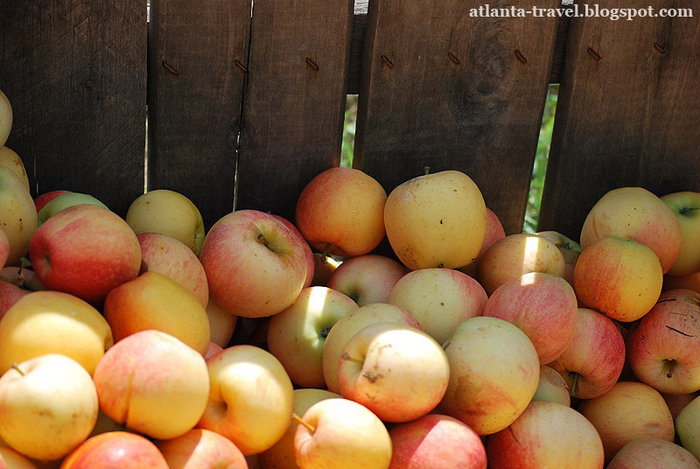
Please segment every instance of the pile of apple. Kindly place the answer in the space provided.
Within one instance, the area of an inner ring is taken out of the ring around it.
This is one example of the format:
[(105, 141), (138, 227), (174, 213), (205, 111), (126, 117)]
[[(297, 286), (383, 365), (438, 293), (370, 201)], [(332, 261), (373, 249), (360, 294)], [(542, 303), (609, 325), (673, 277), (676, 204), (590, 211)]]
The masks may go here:
[[(659, 197), (640, 187), (622, 187), (608, 192), (590, 209), (578, 242), (556, 232), (507, 234), (471, 177), (457, 170), (413, 177), (388, 193), (369, 175), (357, 169), (331, 168), (315, 176), (298, 196), (294, 221), (257, 210), (234, 210), (205, 231), (199, 210), (185, 195), (167, 189), (150, 191), (135, 199), (123, 219), (91, 195), (64, 190), (32, 196), (20, 156), (3, 146), (0, 153), (0, 292), (0, 459), (8, 468), (378, 468), (700, 468), (700, 192), (685, 191)], [(0, 91), (0, 145), (4, 145), (12, 123), (10, 103)]]

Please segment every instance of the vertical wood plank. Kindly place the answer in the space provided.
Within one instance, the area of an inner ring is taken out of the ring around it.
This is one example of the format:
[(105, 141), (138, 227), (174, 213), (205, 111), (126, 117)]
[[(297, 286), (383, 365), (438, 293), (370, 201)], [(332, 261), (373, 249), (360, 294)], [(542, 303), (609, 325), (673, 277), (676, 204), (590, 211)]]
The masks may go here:
[(577, 240), (585, 217), (598, 198), (613, 188), (625, 186), (642, 186), (659, 195), (682, 190), (700, 191), (700, 174), (698, 170), (698, 150), (700, 146), (700, 51), (700, 11), (692, 0), (636, 0), (608, 2), (605, 7), (647, 8), (695, 8), (695, 18), (638, 18), (633, 21), (612, 21), (606, 18), (578, 18), (571, 21), (552, 144), (539, 223), (539, 229), (556, 229)]
[(233, 210), (235, 162), (249, 41), (251, 0), (218, 1), (194, 3), (186, 0), (152, 0), (149, 36), (149, 145), (148, 189), (164, 188), (181, 192), (192, 200), (202, 213), (207, 228), (218, 219)]
[[(377, 178), (388, 191), (403, 181), (422, 174), (426, 165), (433, 173), (445, 169), (459, 169), (470, 175), (480, 187), (488, 206), (498, 214), (507, 233), (521, 232), (558, 23), (557, 18), (510, 18), (478, 17), (476, 9), (488, 3), (491, 9), (508, 8), (511, 2), (472, 0), (372, 0), (370, 4), (358, 114), (355, 165)], [(557, 0), (514, 2), (520, 8), (555, 7)]]
[(248, 82), (245, 95), (238, 170), (237, 208), (251, 208), (271, 212), (293, 220), (296, 200), (303, 186), (322, 170), (339, 165), (353, 9), (353, 2), (349, 0), (329, 0), (321, 2), (306, 0), (256, 0), (254, 6)]
[(39, 0), (30, 2), (0, 0), (0, 86), (12, 102), (14, 114), (14, 124), (7, 145), (21, 156), (27, 168), (34, 195), (57, 188), (89, 193), (123, 216), (131, 199), (142, 192), (143, 184), (146, 102), (146, 2), (133, 0), (109, 2)]

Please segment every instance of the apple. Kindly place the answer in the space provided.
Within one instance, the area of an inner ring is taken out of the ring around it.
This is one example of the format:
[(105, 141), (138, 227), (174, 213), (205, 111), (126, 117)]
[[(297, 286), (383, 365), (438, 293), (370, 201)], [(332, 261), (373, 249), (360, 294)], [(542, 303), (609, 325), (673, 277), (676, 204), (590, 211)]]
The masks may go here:
[(654, 438), (645, 438), (631, 441), (623, 446), (612, 459), (606, 467), (606, 469), (666, 469), (670, 468), (681, 469), (700, 469), (700, 461), (694, 457), (691, 453), (682, 447), (674, 443), (662, 439)]
[(140, 273), (149, 272), (158, 272), (170, 278), (186, 288), (195, 295), (205, 309), (209, 299), (209, 291), (207, 278), (203, 267), (198, 258), (190, 248), (180, 241), (170, 236), (159, 233), (139, 233), (137, 237), (140, 246), (142, 259)]
[(383, 187), (372, 177), (358, 169), (339, 167), (333, 167), (319, 173), (304, 187), (297, 200), (295, 214), (296, 225), (304, 237), (313, 248), (328, 255), (337, 255), (341, 257), (351, 257), (366, 254), (375, 249), (385, 236), (383, 213), (387, 196)]
[(118, 341), (136, 332), (151, 329), (163, 331), (179, 339), (204, 356), (211, 340), (208, 315), (198, 298), (184, 287), (162, 274), (155, 272), (146, 272), (133, 279), (111, 289), (104, 302), (103, 314), (111, 328), (114, 340)]
[(485, 238), (487, 222), (486, 206), (481, 192), (475, 182), (462, 171), (446, 170), (413, 178), (395, 187), (388, 196), (384, 211), (384, 220), (388, 241), (401, 262), (412, 270), (437, 267), (456, 268), (462, 267), (477, 258)]
[(325, 387), (323, 371), (322, 356), (325, 340), (332, 326), (340, 319), (359, 307), (351, 298), (340, 292), (327, 287), (317, 286), (303, 289), (293, 304), (281, 312), (271, 317), (267, 329), (267, 349), (280, 360), (293, 383), (301, 387)]
[(153, 442), (141, 435), (123, 431), (113, 431), (100, 434), (89, 438), (69, 454), (62, 462), (60, 469), (81, 469), (104, 468), (137, 469), (168, 469), (168, 465), (164, 457)]
[(448, 388), (438, 410), (464, 422), (481, 435), (493, 434), (509, 426), (525, 409), (536, 392), (539, 381), (540, 364), (536, 349), (526, 334), (510, 322), (498, 318), (478, 316), (468, 319), (459, 324), (452, 335), (443, 346), (447, 354), (450, 367), (450, 378)]
[[(273, 446), (262, 452), (257, 456), (262, 467), (268, 469), (272, 468), (279, 469), (297, 469), (294, 444), (294, 439), (298, 425), (297, 420), (292, 420), (286, 432)], [(298, 388), (293, 391), (293, 415), (301, 416), (315, 403), (325, 399), (342, 397), (338, 394), (324, 389), (314, 388)]]
[(235, 331), (238, 321), (238, 317), (223, 310), (210, 298), (207, 305), (206, 310), (209, 323), (210, 335), (210, 340), (223, 348), (227, 346), (231, 340)]
[(209, 346), (207, 350), (204, 355), (205, 360), (218, 353), (224, 350), (224, 347), (221, 346), (214, 342), (210, 342)]
[(602, 469), (604, 465), (604, 450), (603, 443), (594, 426), (582, 415), (574, 409), (556, 402), (540, 401), (533, 401), (517, 419), (507, 428), (489, 437), (487, 443), (487, 454), (490, 469), (509, 469), (514, 468), (529, 469), (552, 468), (589, 469)]
[(116, 422), (132, 430), (157, 439), (170, 439), (184, 434), (195, 427), (206, 406), (209, 390), (209, 378), (206, 363), (202, 355), (178, 339), (164, 332), (152, 329), (135, 333), (119, 341), (107, 351), (95, 370), (94, 378), (101, 410)]
[(469, 263), (457, 269), (473, 277), (478, 278), (478, 261), (486, 250), (495, 242), (505, 237), (505, 232), (502, 224), (496, 213), (487, 207), (486, 206), (487, 220), (485, 237), (477, 257)]
[(627, 342), (627, 355), (631, 369), (639, 380), (662, 392), (674, 394), (692, 393), (700, 390), (700, 315), (700, 294), (688, 289), (674, 289), (662, 293), (656, 305), (630, 330)]
[(664, 275), (663, 289), (664, 291), (677, 288), (685, 288), (693, 290), (698, 293), (700, 293), (700, 270), (694, 273), (681, 276)]
[(384, 322), (393, 322), (410, 326), (420, 329), (418, 322), (406, 311), (396, 306), (384, 303), (375, 303), (360, 307), (337, 321), (330, 330), (326, 338), (322, 354), (322, 362), (324, 379), (327, 389), (336, 393), (341, 392), (338, 380), (338, 369), (345, 346), (352, 336), (360, 330), (372, 324)]
[(621, 187), (609, 191), (600, 198), (589, 211), (583, 223), (580, 238), (581, 246), (584, 250), (602, 238), (614, 236), (635, 241), (648, 247), (658, 256), (662, 271), (667, 272), (677, 259), (681, 248), (682, 235), (678, 219), (672, 210), (658, 197), (643, 187)]
[(340, 393), (343, 397), (360, 403), (369, 409), (384, 422), (405, 422), (419, 418), (431, 411), (439, 404), (446, 391), (450, 376), (450, 368), (446, 354), (438, 342), (426, 333), (413, 327), (394, 323), (387, 322), (370, 325), (355, 333), (346, 344), (342, 353), (338, 370)]
[(34, 202), (36, 209), (37, 213), (48, 203), (55, 198), (61, 195), (72, 192), (71, 191), (59, 189), (60, 190), (54, 190), (43, 193), (39, 195), (34, 198)]
[(571, 406), (571, 397), (569, 387), (567, 381), (556, 370), (549, 366), (543, 365), (540, 370), (540, 376), (537, 389), (532, 399), (534, 401), (547, 401), (556, 402), (566, 406)]
[(419, 323), (422, 329), (440, 343), (444, 342), (452, 333), (459, 323), (469, 318), (481, 315), (487, 300), (487, 296), (482, 286), (472, 277), (458, 270), (446, 268), (415, 269), (407, 274), (397, 281), (390, 293), (387, 302), (395, 305), (409, 312)]
[(0, 146), (0, 165), (6, 166), (10, 169), (23, 181), (24, 185), (29, 192), (30, 189), (30, 184), (24, 163), (18, 154), (6, 146)]
[(190, 469), (213, 468), (240, 469), (248, 469), (248, 465), (243, 454), (234, 443), (222, 435), (206, 429), (193, 429), (183, 435), (169, 440), (159, 441), (155, 443), (167, 462), (169, 469)]
[(37, 226), (37, 216), (32, 198), (23, 181), (8, 167), (0, 165), (0, 220), (2, 220), (2, 228), (9, 241), (10, 249), (4, 264), (9, 266), (18, 265), (20, 258), (28, 254), (30, 241)]
[(330, 276), (327, 283), (328, 287), (343, 293), (356, 301), (359, 306), (375, 303), (386, 303), (392, 288), (399, 279), (408, 273), (408, 269), (396, 260), (382, 255), (372, 254), (367, 254), (347, 259), (340, 264)]
[(37, 466), (28, 458), (8, 446), (0, 445), (0, 467), (8, 469), (37, 469)]
[(643, 383), (632, 381), (619, 381), (606, 393), (598, 397), (584, 400), (579, 405), (579, 410), (593, 425), (597, 430), (602, 440), (605, 452), (605, 459), (608, 463), (622, 447), (630, 441), (642, 438), (658, 438), (673, 442), (675, 433), (673, 418), (668, 407), (660, 393), (650, 386)]
[(485, 447), (479, 435), (467, 425), (456, 419), (448, 416), (432, 413), (419, 418), (413, 421), (399, 424), (393, 427), (390, 431), (393, 451), (390, 469), (487, 469), (487, 459)]
[(680, 394), (672, 394), (661, 392), (661, 394), (669, 408), (674, 419), (675, 420), (680, 411), (696, 397), (700, 394), (699, 392)]
[(126, 222), (113, 212), (95, 205), (83, 204), (69, 207), (52, 216), (37, 229), (32, 237), (29, 247), (30, 261), (42, 284), (49, 289), (63, 291), (77, 296), (93, 304), (100, 304), (113, 288), (138, 276), (141, 262), (141, 252), (136, 235)]
[(95, 425), (98, 413), (98, 397), (92, 378), (82, 365), (71, 358), (58, 353), (48, 353), (15, 364), (0, 377), (0, 438), (11, 447), (27, 457), (42, 460), (54, 460), (64, 457), (87, 438)]
[(625, 362), (625, 341), (620, 331), (612, 320), (606, 316), (594, 310), (587, 308), (579, 308), (577, 316), (576, 328), (573, 336), (567, 347), (561, 355), (548, 365), (561, 374), (565, 379), (573, 397), (584, 399), (595, 398), (609, 391), (619, 379)]
[(576, 264), (574, 274), (574, 287), (578, 298), (584, 305), (601, 312), (614, 319), (623, 322), (632, 322), (642, 317), (654, 306), (661, 292), (663, 281), (662, 269), (657, 256), (650, 248), (638, 242), (614, 236), (609, 236), (600, 239), (595, 243), (584, 248)]
[(83, 193), (71, 192), (67, 192), (56, 197), (46, 203), (37, 213), (38, 225), (43, 224), (47, 219), (66, 208), (75, 205), (86, 204), (95, 205), (103, 208), (108, 209), (106, 205), (92, 195)]
[(0, 146), (4, 146), (10, 133), (13, 121), (13, 117), (12, 108), (11, 104), (7, 96), (0, 89)]
[(339, 266), (342, 262), (337, 260), (331, 256), (317, 252), (313, 252), (314, 263), (314, 267), (312, 281), (309, 286), (327, 286), (329, 280), (332, 274)]
[(210, 391), (206, 408), (197, 426), (217, 432), (229, 439), (246, 455), (256, 454), (266, 450), (276, 443), (284, 434), (290, 424), (293, 405), (293, 385), (281, 362), (272, 354), (258, 347), (244, 344), (230, 347), (212, 357), (207, 361), (210, 383)]
[(281, 312), (292, 304), (306, 283), (308, 272), (307, 243), (297, 232), (273, 215), (255, 210), (239, 210), (228, 214), (217, 221), (207, 234), (199, 257), (206, 273), (212, 298), (223, 309), (238, 316), (253, 318), (270, 316)]
[(675, 420), (675, 427), (682, 446), (689, 451), (700, 461), (700, 396), (696, 397), (680, 411)]
[(389, 467), (392, 455), (392, 445), (388, 430), (380, 419), (366, 407), (354, 401), (342, 398), (331, 398), (322, 400), (312, 405), (303, 415), (297, 428), (294, 441), (296, 460), (300, 469), (326, 468), (343, 469), (370, 468), (385, 469)]
[(48, 353), (60, 353), (76, 360), (92, 375), (105, 352), (113, 343), (113, 337), (109, 326), (99, 311), (84, 301), (72, 295), (54, 291), (38, 291), (29, 293), (18, 300), (5, 314), (0, 322), (0, 374), (11, 368), (13, 363), (22, 361)]
[(42, 290), (43, 287), (33, 271), (20, 266), (21, 267), (5, 267), (0, 270), (0, 319), (4, 315), (7, 310), (19, 299), (32, 291)]
[(531, 272), (509, 280), (499, 286), (488, 299), (484, 307), (483, 315), (495, 317), (509, 321), (520, 328), (529, 337), (536, 349), (542, 365), (552, 362), (565, 350), (575, 332), (578, 309), (578, 303), (573, 287), (562, 277), (547, 273)]
[(575, 265), (582, 250), (580, 244), (563, 234), (556, 231), (549, 230), (535, 233), (539, 236), (549, 240), (558, 248), (564, 257), (565, 265), (565, 270), (564, 277), (573, 287), (573, 276)]
[(679, 276), (691, 274), (700, 271), (700, 192), (686, 191), (665, 194), (661, 199), (673, 212), (679, 221), (681, 237), (681, 244), (679, 253), (676, 260), (667, 271), (668, 274)]
[(562, 254), (555, 244), (545, 238), (534, 234), (520, 233), (508, 235), (492, 244), (481, 257), (478, 264), (478, 278), (489, 296), (500, 285), (513, 278), (517, 278), (526, 273), (533, 272), (542, 272), (564, 277), (566, 270), (566, 264)]
[(137, 197), (129, 206), (125, 219), (137, 234), (144, 232), (156, 232), (168, 235), (179, 240), (189, 247), (198, 256), (205, 236), (204, 222), (200, 212), (196, 205), (186, 196), (178, 192), (167, 189), (158, 189), (149, 191)]

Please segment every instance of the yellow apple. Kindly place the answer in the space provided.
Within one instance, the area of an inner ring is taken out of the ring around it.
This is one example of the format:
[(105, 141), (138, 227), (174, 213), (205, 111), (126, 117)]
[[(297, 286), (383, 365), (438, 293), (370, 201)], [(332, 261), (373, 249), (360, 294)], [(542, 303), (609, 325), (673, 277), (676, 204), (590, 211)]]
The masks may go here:
[(347, 257), (357, 256), (369, 253), (381, 242), (385, 234), (383, 215), (384, 205), (387, 197), (384, 188), (372, 177), (358, 169), (337, 167), (326, 170), (317, 175), (304, 187), (297, 200), (295, 215), (296, 224), (303, 236), (313, 248), (326, 254)]
[(282, 437), (290, 424), (293, 405), (293, 385), (281, 362), (270, 353), (258, 347), (249, 345), (235, 345), (211, 357), (207, 362), (210, 380), (210, 392), (205, 410), (197, 426), (214, 431), (223, 435), (232, 441), (246, 455), (259, 453), (271, 447)]
[(124, 283), (110, 291), (104, 303), (104, 316), (111, 327), (114, 340), (118, 341), (136, 332), (149, 329), (160, 330), (178, 338), (204, 356), (211, 340), (208, 315), (198, 298), (184, 287), (168, 277), (156, 272), (145, 272), (133, 280)]
[(18, 300), (5, 314), (0, 322), (0, 374), (12, 368), (12, 363), (22, 361), (48, 353), (58, 353), (74, 358), (92, 375), (105, 352), (113, 343), (113, 337), (109, 326), (100, 312), (83, 300), (67, 293), (46, 290), (28, 293)]
[(0, 467), (3, 467), (7, 469), (37, 469), (37, 466), (28, 458), (11, 448), (7, 446), (0, 444)]
[(687, 191), (683, 191), (665, 195), (660, 198), (671, 209), (678, 219), (680, 227), (681, 237), (681, 244), (680, 251), (676, 260), (666, 273), (677, 276), (681, 276), (690, 274), (700, 271), (700, 192)]
[(29, 251), (30, 240), (37, 227), (37, 215), (33, 200), (23, 181), (7, 166), (0, 165), (0, 220), (2, 220), (2, 229), (9, 239), (10, 247), (6, 265), (17, 265), (21, 257), (26, 256)]
[(387, 199), (384, 211), (384, 220), (388, 241), (399, 259), (410, 269), (445, 267), (458, 268), (470, 263), (477, 258), (486, 235), (487, 215), (485, 203), (481, 192), (474, 181), (467, 175), (460, 171), (448, 170), (416, 177), (401, 184), (392, 190)]
[(229, 313), (221, 308), (210, 298), (207, 305), (206, 310), (209, 322), (210, 329), (211, 341), (224, 349), (228, 345), (235, 331), (238, 321), (238, 316)]
[(200, 212), (196, 205), (186, 196), (176, 191), (165, 189), (159, 189), (146, 192), (134, 200), (129, 207), (125, 219), (137, 234), (145, 232), (155, 232), (168, 235), (179, 240), (189, 247), (195, 254), (199, 254), (205, 235), (204, 223)]
[(630, 322), (641, 318), (654, 306), (662, 290), (663, 278), (662, 267), (656, 254), (647, 246), (638, 242), (614, 236), (607, 236), (584, 248), (577, 261), (574, 272), (574, 289), (579, 300), (585, 305), (619, 321)]
[(700, 396), (697, 396), (680, 411), (676, 418), (676, 430), (681, 442), (682, 446), (689, 451), (700, 461)]
[(581, 249), (585, 249), (604, 237), (613, 236), (633, 240), (647, 246), (658, 256), (663, 272), (667, 272), (677, 259), (681, 248), (682, 236), (678, 219), (672, 210), (656, 195), (641, 187), (621, 187), (609, 191), (598, 200), (588, 213), (582, 227), (580, 238)]
[(209, 392), (209, 379), (206, 363), (201, 354), (173, 336), (157, 330), (145, 330), (133, 334), (119, 341), (107, 351), (95, 370), (94, 379), (100, 403), (100, 409), (112, 419), (127, 428), (156, 439), (171, 439), (184, 434), (194, 428), (205, 409)]
[(28, 457), (41, 460), (56, 460), (66, 455), (86, 439), (96, 423), (98, 412), (98, 396), (92, 378), (82, 365), (63, 354), (49, 353), (21, 362), (0, 376), (0, 407), (2, 414), (0, 421), (0, 436), (9, 446)]
[(10, 102), (7, 96), (0, 89), (0, 146), (4, 146), (10, 133), (13, 121), (13, 116), (12, 107)]
[(23, 181), (24, 185), (29, 192), (30, 188), (29, 181), (24, 163), (18, 154), (6, 146), (2, 146), (0, 149), (0, 165), (6, 166), (10, 169)]

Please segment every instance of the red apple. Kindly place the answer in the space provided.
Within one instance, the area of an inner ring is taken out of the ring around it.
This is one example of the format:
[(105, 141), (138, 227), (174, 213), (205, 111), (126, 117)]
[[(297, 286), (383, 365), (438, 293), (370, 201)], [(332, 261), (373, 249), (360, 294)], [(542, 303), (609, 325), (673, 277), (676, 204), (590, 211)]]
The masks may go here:
[(630, 367), (638, 379), (661, 392), (676, 394), (692, 393), (700, 390), (700, 319), (700, 294), (688, 289), (675, 289), (663, 293), (656, 304), (630, 331), (627, 343), (627, 353)]
[(104, 433), (91, 437), (85, 441), (66, 457), (61, 464), (60, 469), (84, 469), (107, 468), (134, 469), (168, 469), (168, 464), (154, 443), (143, 436), (133, 433), (121, 431), (113, 431)]
[(604, 465), (604, 449), (602, 441), (595, 428), (586, 418), (574, 409), (556, 402), (533, 401), (521, 415), (508, 428), (488, 437), (487, 454), (490, 469), (530, 469), (553, 468), (588, 469), (602, 469)]
[(347, 259), (338, 266), (329, 277), (327, 286), (343, 293), (356, 301), (359, 306), (374, 303), (386, 303), (392, 288), (398, 280), (408, 273), (408, 269), (397, 261), (385, 256), (373, 254), (368, 254)]
[(396, 425), (391, 429), (390, 434), (393, 450), (390, 469), (486, 469), (487, 465), (486, 449), (479, 435), (467, 425), (456, 419), (445, 415), (435, 414), (428, 414), (416, 420)]
[(613, 236), (638, 242), (650, 248), (658, 257), (662, 271), (667, 272), (677, 259), (681, 247), (682, 237), (678, 219), (672, 210), (656, 195), (641, 187), (621, 187), (611, 190), (603, 195), (590, 210), (583, 224), (580, 237), (581, 248), (585, 249), (604, 237)]
[(100, 206), (84, 204), (68, 207), (50, 218), (37, 229), (31, 239), (30, 246), (30, 258), (33, 267), (43, 285), (50, 289), (71, 293), (92, 303), (101, 303), (111, 289), (138, 276), (141, 265), (141, 251), (136, 235), (128, 224), (116, 214)]
[(596, 311), (586, 308), (579, 308), (578, 312), (575, 332), (569, 344), (562, 354), (549, 365), (560, 373), (566, 380), (572, 396), (577, 398), (588, 399), (602, 395), (612, 388), (620, 377), (625, 361), (625, 343), (622, 335), (613, 321), (606, 316)]
[(609, 235), (584, 249), (577, 261), (574, 273), (574, 287), (578, 298), (585, 305), (603, 313), (615, 320), (629, 322), (639, 319), (653, 307), (662, 291), (663, 275), (657, 255), (648, 247), (638, 242)]
[(191, 469), (214, 468), (239, 469), (249, 469), (243, 454), (233, 442), (222, 435), (206, 429), (193, 429), (181, 436), (168, 440), (162, 440), (155, 443), (165, 458), (170, 469)]
[(493, 243), (484, 253), (478, 262), (478, 278), (489, 296), (500, 285), (513, 278), (517, 278), (528, 272), (544, 272), (564, 277), (566, 268), (565, 260), (561, 252), (554, 243), (544, 238), (533, 234), (520, 233), (509, 235)]
[(480, 250), (476, 258), (466, 265), (457, 269), (473, 277), (478, 277), (478, 262), (488, 248), (495, 242), (505, 237), (505, 232), (501, 222), (496, 213), (487, 207), (486, 208), (487, 220), (485, 237)]
[(563, 256), (565, 261), (565, 272), (564, 277), (573, 287), (573, 277), (575, 266), (582, 249), (579, 243), (564, 235), (556, 231), (550, 231), (552, 230), (535, 233), (539, 236), (549, 240), (559, 249)]
[(297, 232), (273, 215), (254, 210), (239, 210), (226, 215), (217, 221), (207, 234), (200, 255), (200, 260), (206, 273), (212, 298), (223, 309), (238, 316), (247, 317), (266, 317), (280, 312), (292, 304), (306, 283), (308, 274), (307, 243)]
[(606, 462), (610, 461), (621, 448), (630, 441), (643, 438), (659, 438), (672, 442), (675, 434), (674, 422), (669, 409), (660, 393), (650, 386), (640, 382), (620, 381), (604, 394), (595, 398), (583, 400), (579, 406), (579, 411), (591, 422), (598, 432), (603, 443)]
[(350, 257), (366, 254), (375, 249), (385, 236), (383, 215), (384, 207), (387, 196), (382, 186), (372, 177), (358, 169), (335, 167), (326, 170), (315, 176), (303, 189), (297, 200), (295, 216), (297, 226), (305, 238), (313, 248), (326, 254)]
[(606, 467), (606, 469), (667, 469), (671, 468), (678, 469), (700, 469), (700, 462), (688, 451), (681, 446), (665, 440), (657, 438), (645, 438), (631, 441), (623, 446), (612, 459)]
[(182, 242), (165, 234), (151, 232), (137, 234), (141, 250), (142, 258), (140, 273), (151, 272), (158, 272), (170, 278), (189, 290), (199, 300), (203, 307), (207, 306), (209, 295), (209, 289), (205, 271), (198, 258), (190, 248)]
[(574, 290), (564, 278), (551, 274), (536, 272), (531, 272), (507, 281), (498, 287), (488, 299), (484, 307), (483, 315), (504, 319), (519, 327), (529, 337), (536, 349), (542, 365), (552, 362), (565, 350), (575, 332), (578, 309), (577, 300)]

